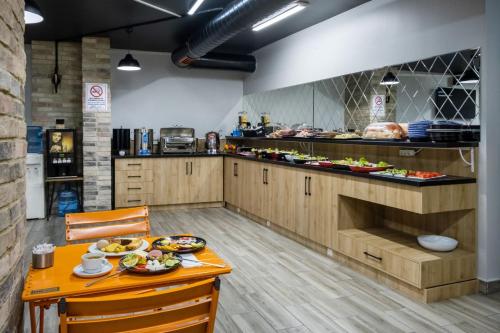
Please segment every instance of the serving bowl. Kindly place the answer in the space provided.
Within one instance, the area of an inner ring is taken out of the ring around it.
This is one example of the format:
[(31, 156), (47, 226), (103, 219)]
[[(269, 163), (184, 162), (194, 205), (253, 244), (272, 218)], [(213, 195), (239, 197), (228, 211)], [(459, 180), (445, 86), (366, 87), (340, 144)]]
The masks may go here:
[(457, 240), (449, 237), (437, 235), (422, 235), (417, 237), (419, 245), (423, 247), (432, 251), (444, 252), (448, 252), (454, 250), (458, 244)]

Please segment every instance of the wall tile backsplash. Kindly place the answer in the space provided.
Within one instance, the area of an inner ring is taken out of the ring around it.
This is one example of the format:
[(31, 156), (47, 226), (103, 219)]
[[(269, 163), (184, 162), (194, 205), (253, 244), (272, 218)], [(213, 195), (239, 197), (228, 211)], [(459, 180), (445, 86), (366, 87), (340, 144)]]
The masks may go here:
[[(480, 49), (472, 49), (438, 56), (409, 63), (346, 75), (339, 77), (271, 91), (244, 96), (242, 105), (252, 124), (258, 124), (261, 112), (269, 112), (273, 123), (282, 123), (290, 126), (303, 123), (327, 130), (363, 130), (370, 122), (395, 121), (403, 123), (421, 120), (450, 120), (465, 124), (479, 124), (480, 66)], [(379, 84), (389, 71), (395, 75), (400, 84), (386, 85)]]

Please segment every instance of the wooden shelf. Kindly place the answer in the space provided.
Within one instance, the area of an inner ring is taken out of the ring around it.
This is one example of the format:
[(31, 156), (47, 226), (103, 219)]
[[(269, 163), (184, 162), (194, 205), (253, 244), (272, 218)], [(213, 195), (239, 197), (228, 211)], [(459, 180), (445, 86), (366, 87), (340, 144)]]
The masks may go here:
[(345, 140), (337, 139), (315, 138), (298, 138), (294, 137), (286, 138), (250, 137), (243, 137), (225, 136), (226, 140), (237, 141), (271, 141), (294, 142), (317, 143), (342, 144), (353, 145), (367, 145), (384, 146), (395, 147), (418, 148), (454, 149), (459, 148), (473, 148), (479, 146), (479, 142), (431, 142), (433, 141), (423, 142), (397, 141), (371, 140)]
[(387, 228), (369, 228), (365, 229), (353, 229), (339, 230), (339, 248), (340, 252), (419, 288), (424, 288), (468, 280), (475, 278), (475, 253), (458, 248), (450, 252), (435, 252), (422, 248), (418, 244), (415, 236), (410, 235)]

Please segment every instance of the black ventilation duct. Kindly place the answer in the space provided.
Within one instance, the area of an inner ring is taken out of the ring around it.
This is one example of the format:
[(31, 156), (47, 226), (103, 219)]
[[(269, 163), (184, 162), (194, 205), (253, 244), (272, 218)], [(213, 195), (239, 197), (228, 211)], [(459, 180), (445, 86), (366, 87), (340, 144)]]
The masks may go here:
[(200, 31), (192, 36), (186, 41), (185, 45), (177, 49), (172, 53), (171, 57), (174, 64), (180, 67), (212, 68), (221, 69), (236, 70), (248, 72), (254, 72), (256, 67), (256, 61), (254, 57), (249, 55), (207, 54), (225, 42), (241, 32), (252, 27), (252, 25), (266, 18), (294, 1), (292, 0), (235, 0), (225, 8)]

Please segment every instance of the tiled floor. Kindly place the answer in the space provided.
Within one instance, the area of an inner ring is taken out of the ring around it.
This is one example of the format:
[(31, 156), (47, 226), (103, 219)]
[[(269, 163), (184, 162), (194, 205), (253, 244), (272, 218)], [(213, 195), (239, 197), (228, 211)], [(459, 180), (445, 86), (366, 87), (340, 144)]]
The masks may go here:
[[(285, 332), (289, 333), (312, 332), (469, 332), (473, 333), (500, 332), (500, 294), (488, 296), (474, 295), (427, 305), (413, 301), (375, 282), (264, 227), (222, 208), (153, 212), (151, 216), (153, 235), (163, 235), (173, 233), (191, 233), (203, 236), (211, 247), (233, 266), (233, 273), (223, 278), (220, 301), (217, 317), (216, 332), (236, 333), (241, 332)], [(29, 221), (26, 254), (28, 262), (32, 244), (46, 241), (64, 245), (64, 221), (60, 218), (53, 218), (49, 221)], [(49, 311), (45, 326), (46, 332), (57, 332), (57, 317), (54, 305)], [(25, 331), (29, 332), (29, 318), (25, 310)]]

